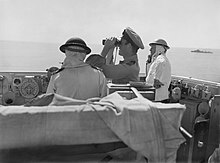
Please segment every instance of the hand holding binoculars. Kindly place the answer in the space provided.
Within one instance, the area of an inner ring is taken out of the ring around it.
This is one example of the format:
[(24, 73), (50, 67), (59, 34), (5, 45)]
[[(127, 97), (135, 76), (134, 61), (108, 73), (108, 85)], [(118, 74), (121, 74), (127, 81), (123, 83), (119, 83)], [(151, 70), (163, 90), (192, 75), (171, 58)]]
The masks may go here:
[[(121, 44), (121, 40), (117, 38), (114, 37), (113, 40), (114, 40), (114, 38), (116, 39), (114, 44), (115, 46), (119, 46)], [(107, 39), (103, 39), (102, 41), (102, 45), (105, 45)]]

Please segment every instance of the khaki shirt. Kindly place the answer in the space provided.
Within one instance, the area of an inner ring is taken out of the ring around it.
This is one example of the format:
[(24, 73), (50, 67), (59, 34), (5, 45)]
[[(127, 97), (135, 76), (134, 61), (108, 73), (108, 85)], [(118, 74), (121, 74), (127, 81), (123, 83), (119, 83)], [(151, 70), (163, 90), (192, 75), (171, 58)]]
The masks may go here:
[(139, 81), (139, 75), (140, 69), (138, 61), (137, 55), (130, 57), (116, 65), (112, 64), (107, 65), (103, 65), (101, 68), (106, 77), (112, 79), (112, 82), (115, 83), (129, 83), (129, 81)]
[(103, 73), (100, 71), (91, 67), (90, 65), (83, 63), (83, 64), (75, 66), (69, 67), (64, 68), (63, 70), (56, 74), (52, 75), (46, 93), (55, 93), (64, 96), (76, 99), (85, 100), (89, 98), (98, 97), (103, 97), (107, 95), (107, 82), (105, 77)]

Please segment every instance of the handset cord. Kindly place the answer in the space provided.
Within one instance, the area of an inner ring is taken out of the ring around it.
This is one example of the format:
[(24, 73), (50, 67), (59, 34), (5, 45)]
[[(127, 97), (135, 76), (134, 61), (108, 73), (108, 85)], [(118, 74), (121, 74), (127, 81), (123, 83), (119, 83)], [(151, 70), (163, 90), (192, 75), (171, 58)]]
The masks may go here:
[(113, 55), (114, 57), (113, 65), (114, 64), (116, 63), (116, 60), (118, 52), (119, 47), (117, 46), (115, 51), (115, 55)]

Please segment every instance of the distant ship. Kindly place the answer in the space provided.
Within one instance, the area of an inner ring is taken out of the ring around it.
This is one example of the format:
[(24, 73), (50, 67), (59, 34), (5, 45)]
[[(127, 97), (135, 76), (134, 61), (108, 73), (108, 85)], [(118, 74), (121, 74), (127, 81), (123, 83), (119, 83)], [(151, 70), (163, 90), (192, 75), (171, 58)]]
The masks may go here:
[(192, 50), (191, 52), (200, 53), (213, 53), (210, 51), (205, 51), (197, 49), (196, 50)]

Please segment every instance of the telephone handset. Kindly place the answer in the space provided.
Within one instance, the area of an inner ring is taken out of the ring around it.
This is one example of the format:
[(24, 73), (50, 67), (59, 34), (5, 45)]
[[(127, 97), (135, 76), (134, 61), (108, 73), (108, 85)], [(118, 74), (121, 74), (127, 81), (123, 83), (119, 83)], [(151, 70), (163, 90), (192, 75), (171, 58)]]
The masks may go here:
[(154, 53), (153, 55), (149, 54), (151, 55), (148, 55), (148, 59), (147, 59), (146, 63), (149, 64), (153, 61), (160, 55), (163, 53), (157, 53), (159, 54)]

